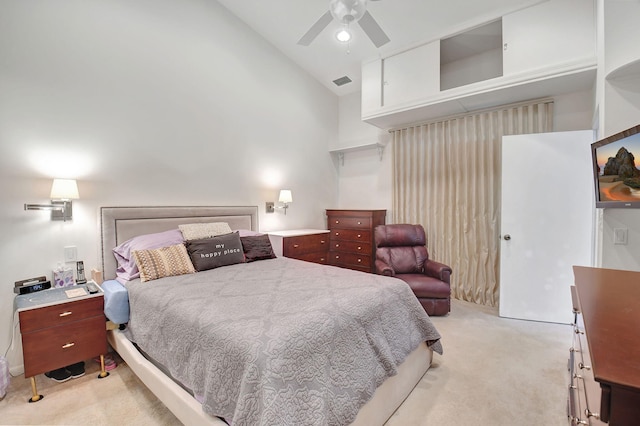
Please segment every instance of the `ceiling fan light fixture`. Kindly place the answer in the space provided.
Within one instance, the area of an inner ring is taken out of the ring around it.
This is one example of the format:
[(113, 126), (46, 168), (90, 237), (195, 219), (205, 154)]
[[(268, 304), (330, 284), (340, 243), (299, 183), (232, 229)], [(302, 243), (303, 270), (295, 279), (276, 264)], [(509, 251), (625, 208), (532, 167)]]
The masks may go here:
[(357, 21), (364, 16), (366, 9), (366, 0), (331, 0), (330, 7), (330, 11), (333, 17), (340, 23), (347, 24)]
[(351, 40), (352, 36), (349, 30), (345, 28), (342, 29), (336, 33), (336, 39), (340, 42), (345, 43)]

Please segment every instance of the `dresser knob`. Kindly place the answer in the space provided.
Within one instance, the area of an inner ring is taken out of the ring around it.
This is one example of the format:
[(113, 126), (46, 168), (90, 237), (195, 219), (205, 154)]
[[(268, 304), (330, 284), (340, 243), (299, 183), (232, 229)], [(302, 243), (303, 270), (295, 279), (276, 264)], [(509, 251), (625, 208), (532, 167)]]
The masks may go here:
[(335, 235), (338, 236), (339, 236), (339, 232), (336, 232)]
[(361, 225), (361, 222), (359, 221), (356, 223), (359, 225)]
[(325, 258), (320, 258), (320, 261), (323, 262), (325, 261)]
[(66, 349), (71, 347), (75, 345), (75, 343), (71, 342), (72, 343), (68, 343), (62, 346), (63, 349)]
[(325, 240), (321, 240), (320, 243), (323, 244), (325, 243)]
[(591, 370), (591, 366), (586, 365), (582, 362), (581, 361), (578, 365), (580, 369), (582, 369)]
[(592, 417), (599, 420), (600, 418), (600, 417), (599, 413), (593, 412), (591, 412), (587, 407), (585, 410), (585, 415), (588, 417)]
[(59, 314), (60, 317), (64, 317), (72, 314), (72, 312), (71, 311), (67, 311)]
[(363, 249), (359, 246), (359, 247), (356, 248), (359, 250)]
[(362, 262), (362, 261), (359, 257), (357, 260), (358, 263)]
[(339, 220), (336, 220), (335, 223), (338, 224), (339, 224)]
[(335, 244), (335, 246), (337, 249), (340, 245), (341, 244)]
[(358, 234), (357, 237), (360, 238), (361, 238), (361, 234)]
[(298, 244), (294, 244), (293, 248), (294, 247), (295, 248), (299, 248), (299, 245)]
[(339, 255), (336, 255), (335, 258), (338, 259), (339, 259)]

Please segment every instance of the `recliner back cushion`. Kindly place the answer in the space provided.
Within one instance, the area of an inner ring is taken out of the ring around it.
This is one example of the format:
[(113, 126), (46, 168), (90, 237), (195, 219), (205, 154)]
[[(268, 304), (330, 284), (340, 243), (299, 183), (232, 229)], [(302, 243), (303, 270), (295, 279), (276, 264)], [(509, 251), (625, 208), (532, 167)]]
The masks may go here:
[(376, 251), (376, 258), (380, 259), (392, 267), (396, 274), (417, 273), (421, 273), (423, 269), (424, 260), (428, 259), (428, 253), (426, 247), (422, 246), (408, 246), (406, 247), (379, 247)]

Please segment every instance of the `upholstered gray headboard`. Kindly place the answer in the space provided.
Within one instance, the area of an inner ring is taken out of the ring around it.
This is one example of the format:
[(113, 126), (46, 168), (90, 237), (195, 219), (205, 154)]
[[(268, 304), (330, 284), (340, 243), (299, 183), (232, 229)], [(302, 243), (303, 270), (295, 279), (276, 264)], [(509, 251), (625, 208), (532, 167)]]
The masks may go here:
[(258, 231), (258, 206), (196, 206), (194, 207), (102, 207), (100, 216), (101, 224), (102, 272), (105, 280), (115, 278), (117, 265), (112, 249), (123, 242), (135, 236), (177, 229), (179, 224), (215, 222), (227, 222), (232, 230), (243, 229)]

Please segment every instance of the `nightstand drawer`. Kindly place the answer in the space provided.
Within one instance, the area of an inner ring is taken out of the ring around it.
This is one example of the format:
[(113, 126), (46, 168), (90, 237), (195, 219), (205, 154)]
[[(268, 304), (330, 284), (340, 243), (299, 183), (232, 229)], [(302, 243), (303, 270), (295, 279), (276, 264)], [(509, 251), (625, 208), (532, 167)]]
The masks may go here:
[(99, 315), (103, 315), (103, 297), (92, 297), (92, 298), (63, 303), (41, 308), (26, 310), (19, 312), (20, 327), (22, 334), (38, 330), (53, 327), (70, 323)]
[(22, 338), (24, 359), (25, 377), (30, 377), (99, 355), (107, 352), (106, 328), (104, 314), (58, 327), (52, 327), (29, 333), (23, 333)]
[(372, 242), (372, 235), (371, 231), (367, 230), (357, 230), (341, 229), (336, 230), (332, 230), (331, 234), (331, 238), (332, 246), (337, 241), (355, 241)]
[(301, 255), (317, 252), (322, 252), (326, 253), (328, 249), (329, 237), (328, 233), (324, 234), (316, 234), (295, 236), (284, 238), (283, 243), (283, 255), (287, 257), (299, 259)]
[(325, 252), (320, 252), (310, 253), (299, 255), (295, 257), (290, 257), (300, 260), (322, 264), (328, 264), (328, 254), (325, 250)]

